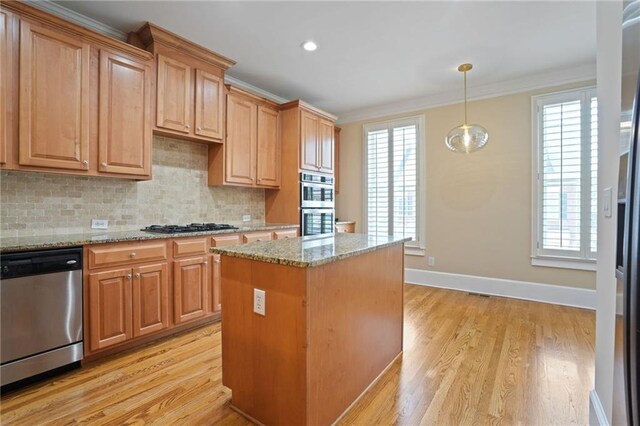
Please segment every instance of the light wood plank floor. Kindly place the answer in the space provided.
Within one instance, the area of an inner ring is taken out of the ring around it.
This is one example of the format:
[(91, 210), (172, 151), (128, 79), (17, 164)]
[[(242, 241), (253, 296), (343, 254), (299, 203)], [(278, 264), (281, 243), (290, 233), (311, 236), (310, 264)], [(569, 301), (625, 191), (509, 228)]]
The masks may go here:
[[(588, 424), (588, 392), (593, 386), (595, 313), (585, 310), (495, 297), (487, 298), (454, 291), (405, 285), (405, 316), (404, 353), (352, 408), (339, 423), (346, 425), (489, 424)], [(209, 424), (242, 425), (250, 424), (229, 407), (230, 391), (221, 385), (221, 364), (220, 325), (213, 324), (143, 348), (107, 358), (43, 383), (4, 395), (0, 401), (0, 421), (3, 425), (76, 424)]]

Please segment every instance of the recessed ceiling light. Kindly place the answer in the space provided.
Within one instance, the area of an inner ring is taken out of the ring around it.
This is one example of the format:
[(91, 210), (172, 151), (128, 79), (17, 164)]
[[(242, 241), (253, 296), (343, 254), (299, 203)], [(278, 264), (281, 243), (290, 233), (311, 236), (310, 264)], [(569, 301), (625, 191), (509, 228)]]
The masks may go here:
[(307, 51), (315, 51), (317, 48), (317, 44), (314, 42), (310, 40), (309, 41), (305, 41), (302, 45), (303, 49)]

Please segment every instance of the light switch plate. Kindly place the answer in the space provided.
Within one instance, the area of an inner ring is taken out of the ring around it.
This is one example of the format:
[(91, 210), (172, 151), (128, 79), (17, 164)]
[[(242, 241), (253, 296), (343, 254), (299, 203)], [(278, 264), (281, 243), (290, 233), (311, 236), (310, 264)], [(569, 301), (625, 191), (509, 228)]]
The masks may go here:
[(254, 291), (254, 304), (253, 309), (254, 313), (256, 313), (260, 315), (265, 316), (266, 308), (266, 292), (263, 290), (255, 288)]
[(92, 219), (91, 224), (91, 228), (94, 229), (108, 229), (108, 220), (104, 219)]
[(608, 218), (612, 217), (612, 187), (608, 187), (604, 189), (603, 194), (603, 210), (604, 216)]
[(247, 222), (251, 221), (251, 215), (243, 215), (242, 220), (244, 221), (242, 222)]

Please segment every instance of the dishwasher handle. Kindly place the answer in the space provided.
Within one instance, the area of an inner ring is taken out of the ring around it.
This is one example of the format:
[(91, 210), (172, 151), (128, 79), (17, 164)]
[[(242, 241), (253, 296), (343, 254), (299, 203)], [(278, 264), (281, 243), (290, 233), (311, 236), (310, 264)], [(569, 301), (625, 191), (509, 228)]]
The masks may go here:
[(0, 278), (5, 279), (44, 274), (77, 270), (82, 269), (82, 248), (72, 248), (68, 249), (47, 250), (28, 252), (4, 254), (0, 255)]

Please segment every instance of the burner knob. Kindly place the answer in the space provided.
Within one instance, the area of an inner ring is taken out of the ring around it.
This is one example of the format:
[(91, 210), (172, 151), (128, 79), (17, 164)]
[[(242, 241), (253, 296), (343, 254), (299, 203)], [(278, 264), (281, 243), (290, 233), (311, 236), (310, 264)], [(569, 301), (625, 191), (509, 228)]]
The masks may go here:
[(133, 251), (130, 255), (131, 258), (135, 258), (137, 254), (134, 252)]

